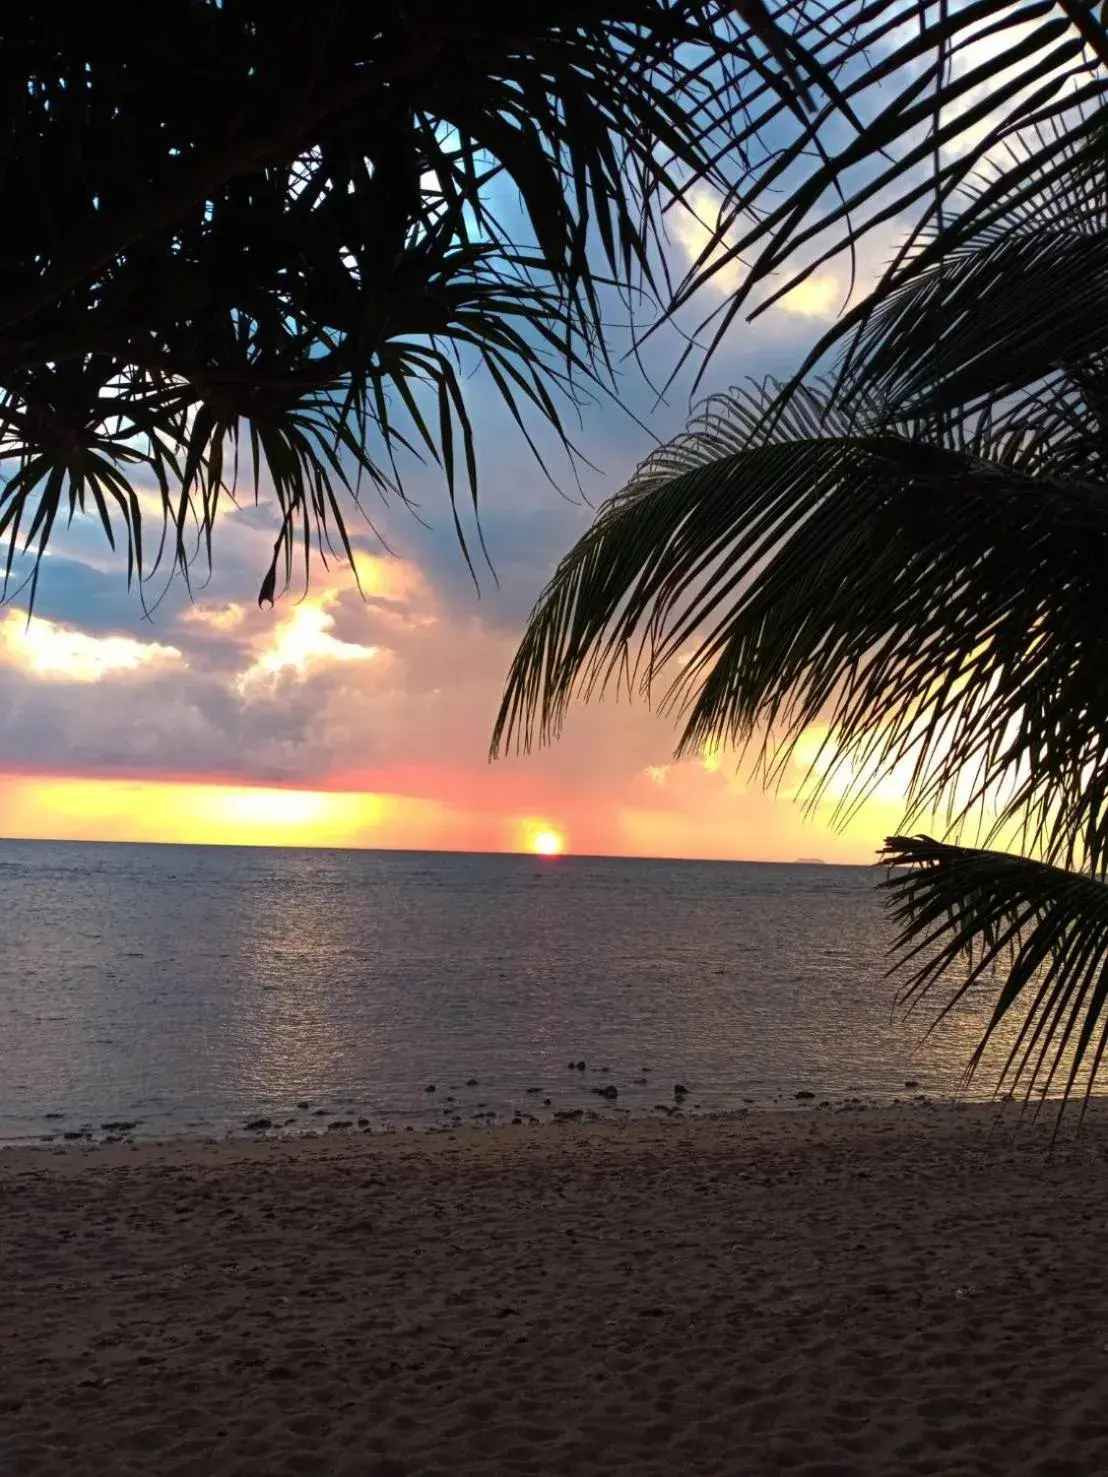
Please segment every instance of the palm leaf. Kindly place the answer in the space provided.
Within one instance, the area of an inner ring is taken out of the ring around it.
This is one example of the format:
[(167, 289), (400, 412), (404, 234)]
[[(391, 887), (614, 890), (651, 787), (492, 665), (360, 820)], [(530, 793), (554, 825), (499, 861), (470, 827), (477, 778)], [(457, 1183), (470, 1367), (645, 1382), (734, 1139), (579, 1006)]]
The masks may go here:
[[(875, 302), (882, 302), (909, 278), (965, 244), (966, 218), (956, 203), (980, 169), (1028, 129), (1053, 134), (1056, 148), (1063, 151), (1088, 141), (1084, 109), (1097, 110), (1108, 92), (1108, 29), (1082, 5), (1051, 1), (973, 0), (967, 4), (935, 7), (920, 0), (901, 6), (875, 1), (842, 11), (843, 31), (830, 43), (842, 100), (827, 105), (728, 193), (715, 231), (676, 294), (670, 311), (682, 310), (718, 272), (743, 265), (742, 282), (691, 336), (683, 361), (702, 354), (699, 375), (741, 314), (758, 315), (826, 264), (855, 253), (873, 231), (894, 229), (893, 258), (869, 304), (844, 315), (818, 343), (801, 373), (806, 373), (835, 347), (847, 345)], [(834, 125), (846, 110), (863, 123), (848, 133)]]
[(992, 835), (1014, 824), (1049, 856), (1100, 858), (1108, 848), (1108, 690), (1102, 658), (1108, 627), (1101, 591), (1108, 562), (1108, 497), (1100, 484), (1051, 476), (1049, 439), (983, 424), (973, 434), (935, 445), (928, 428), (890, 430), (874, 405), (869, 426), (829, 405), (826, 393), (811, 389), (779, 401), (769, 392), (737, 392), (711, 400), (688, 434), (649, 459), (560, 565), (533, 613), (512, 666), (494, 732), (493, 751), (555, 738), (574, 696), (592, 697), (614, 680), (649, 698), (666, 672), (663, 703), (683, 719), (678, 751), (694, 753), (728, 743), (754, 751), (767, 779), (779, 778), (805, 732), (825, 724), (828, 738), (808, 779), (810, 799), (838, 790), (841, 817), (890, 770), (906, 771), (910, 815), (986, 816)]
[[(857, 325), (844, 354), (838, 393), (848, 399), (854, 385), (882, 396), (904, 413), (968, 416), (1056, 373), (1060, 365), (1073, 366), (1108, 353), (1108, 156), (1105, 152), (1102, 114), (1098, 111), (1079, 129), (1039, 128), (1013, 140), (1004, 160), (968, 183), (962, 208), (946, 221), (938, 255), (929, 245), (885, 277), (850, 318)], [(830, 344), (826, 337), (811, 353), (813, 362)], [(846, 320), (833, 331), (838, 341), (849, 324)]]
[(1022, 856), (945, 844), (924, 836), (887, 839), (882, 859), (893, 870), (884, 885), (890, 912), (900, 930), (894, 946), (904, 978), (900, 999), (910, 1010), (944, 995), (939, 1021), (992, 980), (998, 982), (991, 1011), (967, 1068), (967, 1083), (981, 1064), (990, 1045), (1008, 1036), (997, 1088), (1041, 1096), (1058, 1090), (1064, 1106), (1084, 1077), (1084, 1104), (1091, 1093), (1108, 1043), (1108, 886), (1101, 878), (1056, 868)]

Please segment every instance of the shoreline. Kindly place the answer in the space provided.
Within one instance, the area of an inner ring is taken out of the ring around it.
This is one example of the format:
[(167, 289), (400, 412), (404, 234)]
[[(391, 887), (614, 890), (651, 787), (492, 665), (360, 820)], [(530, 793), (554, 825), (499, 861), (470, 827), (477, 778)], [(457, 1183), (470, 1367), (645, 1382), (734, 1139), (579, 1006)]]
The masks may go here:
[[(220, 1131), (166, 1134), (63, 1132), (0, 1141), (0, 1166), (26, 1155), (31, 1163), (61, 1156), (130, 1163), (137, 1152), (142, 1162), (163, 1153), (187, 1157), (193, 1151), (249, 1149), (248, 1157), (289, 1148), (298, 1153), (326, 1152), (394, 1142), (455, 1141), (503, 1135), (508, 1138), (561, 1137), (574, 1133), (634, 1136), (659, 1131), (781, 1123), (841, 1124), (869, 1119), (890, 1125), (920, 1117), (934, 1121), (964, 1115), (1026, 1126), (1033, 1120), (1056, 1121), (1063, 1100), (1057, 1097), (1024, 1101), (1011, 1097), (972, 1099), (944, 1098), (921, 1093), (912, 1098), (880, 1101), (850, 1098), (839, 1101), (801, 1101), (716, 1110), (669, 1109), (666, 1113), (630, 1112), (618, 1115), (578, 1109), (539, 1116), (525, 1112), (519, 1116), (476, 1113), (471, 1121), (370, 1124), (365, 1120), (338, 1120), (316, 1129), (279, 1124), (255, 1131), (245, 1125)], [(1108, 1132), (1108, 1096), (1091, 1097), (1083, 1116), (1086, 1127), (1103, 1121)], [(1063, 1137), (1082, 1116), (1081, 1100), (1076, 1097), (1059, 1119)]]
[(731, 1101), (701, 1104), (698, 1096), (713, 1097), (712, 1091), (675, 1086), (671, 1095), (659, 1083), (649, 1107), (641, 1100), (628, 1107), (617, 1090), (593, 1083), (564, 1089), (532, 1087), (506, 1096), (502, 1089), (470, 1080), (463, 1089), (470, 1100), (458, 1103), (452, 1095), (444, 1099), (449, 1106), (415, 1115), (341, 1103), (322, 1106), (306, 1101), (234, 1119), (187, 1121), (177, 1129), (142, 1116), (138, 1106), (125, 1115), (81, 1117), (73, 1112), (51, 1110), (10, 1138), (0, 1133), (0, 1149), (68, 1144), (100, 1145), (121, 1142), (219, 1141), (234, 1137), (272, 1141), (322, 1138), (334, 1133), (383, 1135), (401, 1132), (429, 1133), (510, 1126), (531, 1128), (562, 1123), (652, 1123), (667, 1118), (721, 1120), (770, 1113), (881, 1111), (929, 1106), (949, 1107), (958, 1102), (986, 1105), (1004, 1100), (992, 1096), (958, 1099), (907, 1081), (902, 1092), (867, 1096), (854, 1092), (815, 1092), (804, 1088), (761, 1098), (730, 1092)]
[[(1010, 1100), (959, 1100), (921, 1095), (916, 1099), (884, 1102), (851, 1098), (838, 1102), (796, 1102), (730, 1109), (696, 1111), (678, 1108), (667, 1113), (628, 1112), (620, 1115), (578, 1109), (540, 1116), (474, 1115), (474, 1120), (385, 1124), (340, 1120), (316, 1129), (279, 1124), (255, 1132), (243, 1125), (219, 1131), (170, 1133), (59, 1131), (39, 1136), (0, 1140), (0, 1165), (9, 1156), (74, 1156), (90, 1158), (129, 1156), (137, 1152), (144, 1158), (163, 1152), (247, 1148), (253, 1150), (293, 1148), (300, 1153), (358, 1144), (477, 1138), (488, 1135), (563, 1136), (571, 1132), (630, 1134), (658, 1129), (780, 1121), (837, 1120), (871, 1114), (891, 1121), (917, 1114), (987, 1113), (1010, 1116), (1024, 1106)], [(1108, 1095), (1091, 1103), (1089, 1113), (1108, 1112)], [(1048, 1113), (1053, 1098), (1042, 1102), (1041, 1110)], [(1025, 1110), (1034, 1113), (1040, 1104), (1032, 1104)]]
[(580, 1125), (313, 1140), (10, 1149), (0, 1153), (5, 1252), (0, 1262), (0, 1445), (12, 1470), (32, 1477), (305, 1477), (601, 1477), (672, 1477), (673, 1471), (746, 1477), (1068, 1477), (1108, 1469), (1108, 1306), (1100, 1234), (1108, 1208), (1108, 1113), (1093, 1109), (1079, 1137), (1066, 1130), (1050, 1153), (1051, 1113), (1016, 1129), (1016, 1112), (972, 1106)]

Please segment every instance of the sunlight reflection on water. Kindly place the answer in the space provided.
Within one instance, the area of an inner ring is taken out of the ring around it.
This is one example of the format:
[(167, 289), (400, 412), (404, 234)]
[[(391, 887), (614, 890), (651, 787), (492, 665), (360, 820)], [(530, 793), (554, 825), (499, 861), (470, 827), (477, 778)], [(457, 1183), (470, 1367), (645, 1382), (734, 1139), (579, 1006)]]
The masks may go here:
[[(126, 846), (0, 842), (0, 1139), (24, 1138), (123, 1118), (151, 1134), (225, 1130), (260, 1115), (302, 1130), (336, 1119), (405, 1124), (583, 1108), (654, 1113), (680, 1080), (703, 1111), (790, 1104), (799, 1089), (830, 1099), (912, 1097), (909, 1080), (931, 1096), (952, 1096), (983, 1021), (981, 998), (967, 1003), (921, 1046), (928, 1017), (894, 1020), (885, 952), (889, 939), (873, 869), (572, 858)], [(595, 1095), (597, 1085), (617, 1086), (617, 1101)], [(976, 1088), (986, 1096), (996, 1076), (985, 1071)]]

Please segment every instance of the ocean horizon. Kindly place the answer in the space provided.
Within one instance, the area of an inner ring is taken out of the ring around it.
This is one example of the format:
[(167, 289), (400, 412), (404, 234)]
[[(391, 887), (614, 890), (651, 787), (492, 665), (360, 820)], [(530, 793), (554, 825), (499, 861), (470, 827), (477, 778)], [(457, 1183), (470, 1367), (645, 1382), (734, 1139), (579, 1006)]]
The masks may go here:
[(81, 838), (56, 838), (0, 836), (0, 846), (43, 846), (164, 848), (207, 851), (286, 852), (352, 852), (388, 855), (478, 857), (515, 856), (556, 863), (563, 860), (656, 862), (660, 863), (681, 862), (695, 864), (730, 866), (817, 866), (880, 869), (880, 863), (844, 863), (813, 856), (801, 856), (789, 859), (700, 857), (640, 855), (636, 853), (560, 851), (552, 855), (541, 856), (533, 847), (495, 850), (442, 848), (416, 848), (358, 845), (306, 845), (294, 847), (265, 841), (245, 842), (182, 842), (148, 838), (104, 841)]
[[(251, 1131), (299, 1133), (345, 1128), (454, 1127), (592, 1114), (605, 1117), (887, 1103), (917, 1096), (953, 1097), (983, 1020), (981, 999), (969, 1000), (923, 1043), (926, 1021), (896, 1016), (886, 954), (892, 935), (877, 892), (880, 868), (831, 864), (451, 852), (0, 840), (0, 1142), (88, 1136), (199, 1137)], [(993, 1080), (982, 1075), (975, 1090), (987, 1097)]]

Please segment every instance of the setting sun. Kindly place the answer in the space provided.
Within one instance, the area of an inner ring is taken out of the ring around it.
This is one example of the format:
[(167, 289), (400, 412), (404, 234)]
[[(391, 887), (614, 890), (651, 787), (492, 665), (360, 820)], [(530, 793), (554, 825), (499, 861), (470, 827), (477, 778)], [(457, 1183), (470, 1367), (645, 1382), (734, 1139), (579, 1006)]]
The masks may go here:
[(556, 831), (545, 829), (536, 833), (532, 840), (532, 849), (536, 854), (544, 856), (555, 856), (560, 854), (563, 848), (563, 839)]

